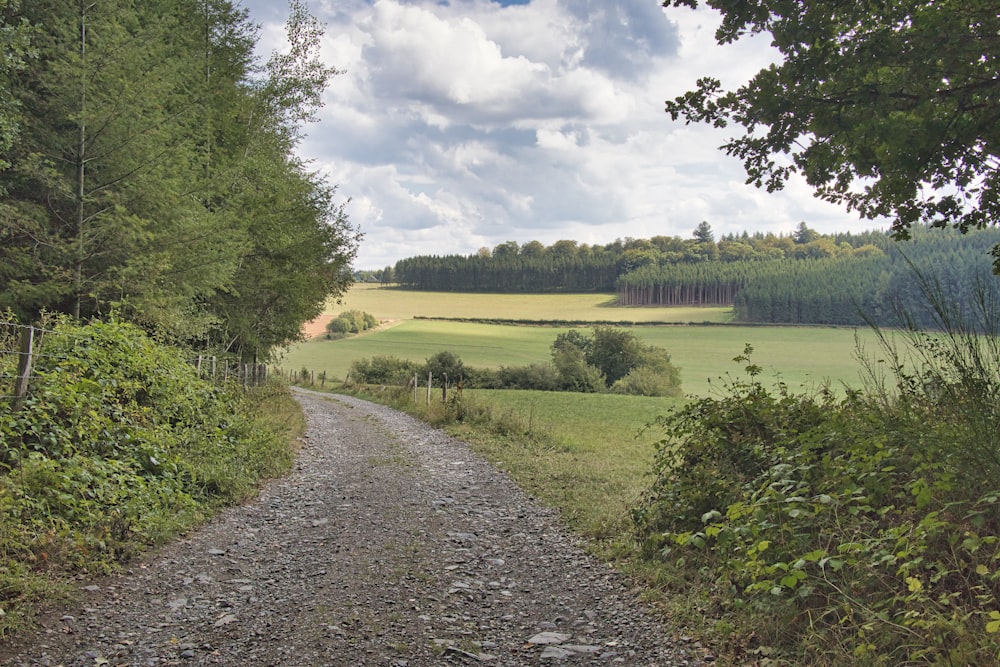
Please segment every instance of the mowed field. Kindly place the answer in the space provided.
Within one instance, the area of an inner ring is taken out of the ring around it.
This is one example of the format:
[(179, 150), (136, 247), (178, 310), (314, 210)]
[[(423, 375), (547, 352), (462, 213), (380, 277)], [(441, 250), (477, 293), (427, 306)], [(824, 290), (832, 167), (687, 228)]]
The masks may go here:
[(421, 317), (486, 319), (490, 318), (545, 321), (554, 320), (577, 321), (649, 322), (655, 321), (676, 322), (725, 322), (731, 320), (731, 310), (724, 308), (626, 308), (615, 305), (616, 296), (612, 294), (504, 294), (425, 292), (385, 288), (371, 284), (356, 284), (339, 304), (331, 303), (326, 310), (326, 319), (346, 310), (359, 310), (370, 313), (381, 319), (404, 320)]
[(764, 368), (764, 378), (778, 377), (794, 389), (814, 387), (827, 382), (836, 387), (859, 385), (859, 365), (855, 355), (857, 334), (867, 347), (875, 347), (870, 331), (823, 327), (754, 327), (730, 325), (641, 325), (645, 322), (726, 322), (732, 318), (729, 308), (616, 308), (607, 306), (613, 295), (514, 295), (431, 293), (361, 286), (352, 288), (342, 304), (330, 306), (327, 319), (347, 309), (362, 310), (390, 323), (377, 331), (330, 342), (321, 335), (291, 348), (279, 365), (287, 369), (307, 369), (343, 380), (354, 360), (377, 355), (391, 355), (421, 363), (443, 349), (457, 354), (467, 366), (493, 368), (544, 362), (550, 359), (550, 347), (557, 334), (570, 327), (485, 324), (411, 318), (418, 317), (485, 318), (514, 320), (621, 321), (636, 322), (635, 333), (646, 342), (667, 349), (681, 369), (683, 388), (686, 394), (707, 395), (721, 376), (741, 374), (741, 367), (731, 360), (750, 343), (754, 348), (753, 361)]

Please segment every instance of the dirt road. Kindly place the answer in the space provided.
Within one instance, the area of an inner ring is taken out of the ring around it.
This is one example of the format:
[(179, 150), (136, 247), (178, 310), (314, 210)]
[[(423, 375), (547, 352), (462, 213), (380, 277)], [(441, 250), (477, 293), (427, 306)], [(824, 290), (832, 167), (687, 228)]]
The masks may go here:
[(0, 649), (0, 662), (10, 665), (61, 665), (68, 667), (195, 665), (256, 666), (388, 665), (402, 667), (460, 664), (504, 665), (571, 664), (700, 665), (698, 647), (674, 638), (613, 570), (588, 556), (564, 530), (553, 512), (541, 507), (461, 442), (391, 409), (355, 399), (298, 393), (308, 419), (308, 435), (292, 473), (267, 485), (257, 500), (225, 512), (203, 529), (151, 555), (114, 578), (81, 583), (85, 599), (78, 608), (55, 612), (37, 634)]

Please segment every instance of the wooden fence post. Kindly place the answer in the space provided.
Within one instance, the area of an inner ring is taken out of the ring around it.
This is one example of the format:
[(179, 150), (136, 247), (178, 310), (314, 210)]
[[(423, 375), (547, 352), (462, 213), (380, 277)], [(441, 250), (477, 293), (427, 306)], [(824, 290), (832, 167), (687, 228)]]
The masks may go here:
[(445, 402), (447, 401), (447, 392), (448, 378), (447, 373), (443, 373), (442, 378), (442, 401)]
[(28, 390), (30, 379), (33, 360), (34, 334), (34, 327), (29, 326), (22, 329), (20, 337), (20, 353), (18, 365), (17, 377), (15, 383), (14, 393), (13, 410), (17, 410), (21, 408)]
[(413, 387), (413, 401), (416, 405), (418, 398), (417, 400), (418, 383), (419, 385), (417, 373), (414, 373), (412, 381)]
[(432, 373), (428, 371), (428, 376), (426, 390), (426, 403), (428, 406), (430, 402), (432, 383)]

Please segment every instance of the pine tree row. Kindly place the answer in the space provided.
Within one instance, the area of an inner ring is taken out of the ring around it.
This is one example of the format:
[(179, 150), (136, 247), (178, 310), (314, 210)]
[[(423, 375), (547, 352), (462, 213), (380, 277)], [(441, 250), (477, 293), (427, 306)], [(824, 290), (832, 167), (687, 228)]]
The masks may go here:
[(0, 59), (0, 306), (27, 322), (44, 310), (66, 312), (84, 318), (115, 312), (168, 339), (194, 343), (254, 358), (296, 337), (302, 322), (320, 313), (328, 295), (345, 289), (358, 238), (334, 200), (334, 189), (308, 171), (293, 154), (303, 125), (319, 107), (322, 90), (336, 71), (318, 61), (319, 27), (298, 2), (293, 2), (287, 28), (288, 50), (260, 63), (254, 53), (258, 30), (245, 11), (229, 0), (106, 0), (87, 2), (7, 0), (0, 5), (0, 46), (13, 57)]

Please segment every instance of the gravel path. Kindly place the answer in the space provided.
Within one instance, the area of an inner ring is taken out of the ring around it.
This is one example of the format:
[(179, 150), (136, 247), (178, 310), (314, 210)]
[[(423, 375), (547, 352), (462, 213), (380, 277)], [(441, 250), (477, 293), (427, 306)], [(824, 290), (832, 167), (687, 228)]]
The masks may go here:
[(330, 398), (304, 391), (297, 394), (309, 420), (306, 440), (291, 474), (268, 484), (256, 501), (224, 512), (206, 527), (140, 561), (120, 575), (85, 586), (81, 607), (51, 615), (37, 634), (0, 649), (2, 664), (76, 667), (189, 665), (274, 666), (370, 665), (407, 666), (477, 664), (505, 666), (551, 664), (701, 665), (699, 647), (677, 639), (641, 604), (620, 575), (587, 555), (561, 526), (555, 513), (532, 502), (509, 478), (472, 453), (465, 444), (390, 408), (347, 397)]

